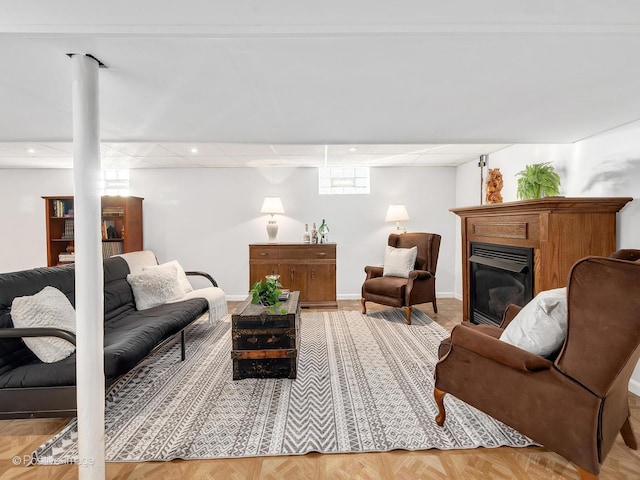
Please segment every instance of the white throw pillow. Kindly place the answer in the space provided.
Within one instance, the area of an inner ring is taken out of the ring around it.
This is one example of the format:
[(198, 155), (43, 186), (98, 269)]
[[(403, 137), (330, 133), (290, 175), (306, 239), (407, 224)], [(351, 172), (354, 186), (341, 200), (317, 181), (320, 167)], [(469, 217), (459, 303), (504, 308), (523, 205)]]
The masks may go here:
[(144, 310), (184, 297), (184, 292), (178, 280), (177, 272), (175, 266), (171, 266), (166, 268), (149, 270), (136, 274), (127, 274), (127, 280), (132, 288), (135, 300), (137, 310)]
[(548, 357), (557, 352), (563, 344), (566, 336), (567, 328), (567, 310), (566, 287), (541, 292), (525, 306), (507, 326), (499, 339), (513, 345), (537, 355)]
[(193, 291), (193, 287), (188, 279), (183, 267), (176, 260), (162, 264), (151, 266), (144, 266), (141, 270), (146, 271), (156, 269), (166, 269), (171, 270), (172, 266), (176, 268), (177, 274), (177, 278), (185, 294)]
[(398, 248), (387, 246), (385, 254), (383, 270), (383, 276), (393, 276), (397, 277), (408, 278), (409, 273), (414, 269), (417, 256), (417, 248), (416, 246), (409, 248)]
[[(14, 298), (11, 307), (11, 316), (15, 328), (28, 328), (51, 327), (61, 329), (76, 333), (76, 323), (75, 310), (65, 295), (59, 290), (51, 286), (47, 286), (35, 295)], [(55, 337), (24, 337), (23, 341), (27, 346), (42, 362), (49, 363), (57, 362), (71, 355), (76, 348), (73, 344), (63, 339)]]

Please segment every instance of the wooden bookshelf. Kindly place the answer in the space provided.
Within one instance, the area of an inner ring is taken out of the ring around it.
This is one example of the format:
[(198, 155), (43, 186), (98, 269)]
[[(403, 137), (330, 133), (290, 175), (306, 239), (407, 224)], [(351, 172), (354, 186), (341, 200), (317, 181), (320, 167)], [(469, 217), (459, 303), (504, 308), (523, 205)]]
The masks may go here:
[[(142, 250), (143, 246), (142, 205), (143, 198), (130, 196), (102, 196), (101, 201), (101, 229), (103, 233), (103, 257), (107, 258), (113, 254)], [(45, 204), (46, 232), (47, 266), (53, 266), (74, 262), (71, 257), (64, 257), (74, 245), (74, 196), (44, 196)]]

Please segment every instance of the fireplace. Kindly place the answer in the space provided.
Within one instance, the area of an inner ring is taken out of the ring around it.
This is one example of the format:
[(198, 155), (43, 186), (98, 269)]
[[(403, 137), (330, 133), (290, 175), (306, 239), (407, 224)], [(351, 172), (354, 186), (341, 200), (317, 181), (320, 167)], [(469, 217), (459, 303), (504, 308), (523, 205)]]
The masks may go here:
[(523, 306), (533, 298), (533, 248), (502, 245), (477, 242), (471, 242), (469, 259), (471, 303), (470, 308), (470, 320), (475, 324), (483, 323), (497, 326), (501, 323), (504, 311), (508, 305), (513, 304)]

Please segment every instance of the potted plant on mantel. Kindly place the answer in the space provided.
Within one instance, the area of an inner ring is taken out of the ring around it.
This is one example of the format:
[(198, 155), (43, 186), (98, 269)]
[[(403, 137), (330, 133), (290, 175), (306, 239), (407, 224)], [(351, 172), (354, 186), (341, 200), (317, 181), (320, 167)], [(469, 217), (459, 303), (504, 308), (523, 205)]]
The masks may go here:
[[(259, 281), (255, 282), (249, 292), (252, 297), (251, 304), (259, 304), (268, 307), (268, 312), (271, 314), (275, 314), (277, 310), (283, 303), (279, 298), (282, 292), (280, 288), (282, 287), (278, 280), (278, 276), (268, 275), (265, 282)], [(287, 309), (281, 309), (279, 313), (286, 313)]]
[(548, 196), (555, 196), (559, 194), (559, 190), (561, 183), (559, 175), (555, 171), (550, 162), (544, 162), (535, 164), (527, 165), (524, 170), (517, 173), (517, 198), (523, 200), (536, 199)]

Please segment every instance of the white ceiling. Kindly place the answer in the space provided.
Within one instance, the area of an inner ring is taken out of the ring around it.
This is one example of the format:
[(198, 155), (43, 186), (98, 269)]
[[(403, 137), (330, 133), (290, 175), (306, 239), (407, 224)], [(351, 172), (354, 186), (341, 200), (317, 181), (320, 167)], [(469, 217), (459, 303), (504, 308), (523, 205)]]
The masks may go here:
[(71, 163), (71, 63), (66, 53), (90, 53), (109, 67), (100, 71), (101, 135), (105, 165), (122, 167), (312, 165), (324, 164), (327, 144), (327, 162), (363, 163), (370, 165), (455, 165), (515, 143), (570, 143), (640, 119), (640, 3), (626, 0), (536, 0), (448, 0), (352, 0), (298, 1), (112, 0), (108, 2), (25, 0), (0, 3), (0, 167), (66, 167)]
[[(413, 144), (375, 145), (282, 145), (180, 142), (144, 143), (108, 143), (101, 144), (102, 169), (137, 168), (205, 167), (314, 167), (344, 165), (385, 166), (455, 166), (477, 158), (482, 154), (489, 154), (508, 146), (495, 144), (417, 145)], [(15, 142), (0, 143), (0, 168), (69, 168), (73, 167), (72, 154), (72, 143), (54, 142), (43, 143)]]

